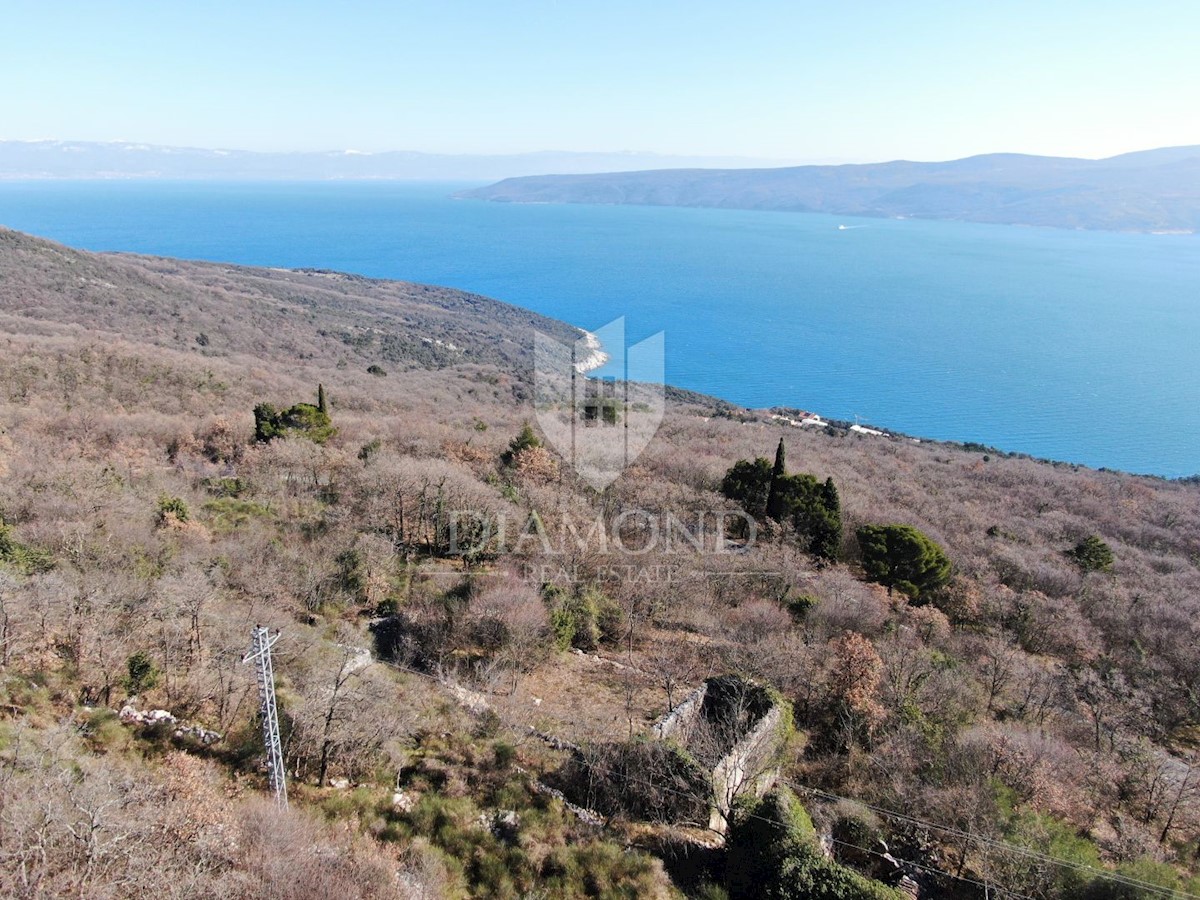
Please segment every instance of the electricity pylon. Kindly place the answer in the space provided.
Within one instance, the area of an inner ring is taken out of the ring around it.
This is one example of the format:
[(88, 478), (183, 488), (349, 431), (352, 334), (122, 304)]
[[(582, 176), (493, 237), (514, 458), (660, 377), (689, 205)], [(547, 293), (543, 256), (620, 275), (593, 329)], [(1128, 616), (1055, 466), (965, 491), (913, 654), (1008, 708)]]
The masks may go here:
[(285, 773), (279, 727), (271, 655), (271, 649), (282, 634), (278, 632), (272, 637), (267, 627), (255, 626), (252, 630), (252, 649), (243, 659), (243, 663), (253, 661), (259, 686), (263, 737), (267, 758), (267, 767), (269, 783), (277, 804), (285, 809), (288, 805)]

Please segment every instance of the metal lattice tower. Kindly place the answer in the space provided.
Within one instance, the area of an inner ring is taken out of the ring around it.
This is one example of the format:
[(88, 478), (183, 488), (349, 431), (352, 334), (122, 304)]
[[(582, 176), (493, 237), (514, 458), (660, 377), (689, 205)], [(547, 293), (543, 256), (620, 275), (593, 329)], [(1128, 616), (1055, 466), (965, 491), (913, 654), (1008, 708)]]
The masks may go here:
[(254, 662), (260, 694), (263, 737), (267, 758), (268, 779), (277, 803), (285, 809), (288, 805), (285, 773), (279, 727), (271, 655), (271, 649), (281, 636), (278, 632), (272, 637), (268, 628), (256, 625), (252, 631), (252, 651), (243, 658), (243, 662)]

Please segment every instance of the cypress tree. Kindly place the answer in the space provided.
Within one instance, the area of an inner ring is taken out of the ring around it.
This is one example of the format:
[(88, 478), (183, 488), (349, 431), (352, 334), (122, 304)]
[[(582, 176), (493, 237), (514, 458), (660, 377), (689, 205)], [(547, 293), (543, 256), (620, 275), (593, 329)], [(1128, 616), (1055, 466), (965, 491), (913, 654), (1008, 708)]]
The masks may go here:
[(840, 500), (838, 492), (832, 478), (827, 478), (821, 491), (821, 496), (822, 502), (827, 512), (840, 518)]
[(327, 403), (325, 392), (323, 385), (319, 383), (318, 388), (318, 397), (317, 408), (323, 413), (328, 414)]
[(784, 441), (781, 436), (777, 449), (774, 466), (772, 471), (766, 511), (768, 516), (779, 522), (786, 514), (783, 489), (783, 480), (786, 476), (785, 451)]

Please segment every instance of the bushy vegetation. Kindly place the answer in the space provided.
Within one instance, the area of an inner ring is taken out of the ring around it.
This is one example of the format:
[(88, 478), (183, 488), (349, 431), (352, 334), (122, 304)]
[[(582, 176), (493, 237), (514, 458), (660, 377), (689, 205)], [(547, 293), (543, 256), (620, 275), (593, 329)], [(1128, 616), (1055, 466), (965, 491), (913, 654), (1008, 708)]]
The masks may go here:
[(726, 865), (726, 877), (730, 900), (902, 900), (902, 894), (822, 856), (811, 818), (788, 789), (780, 787), (757, 800), (747, 798), (736, 806), (730, 825)]
[(187, 505), (182, 498), (165, 495), (159, 497), (157, 505), (157, 521), (160, 526), (185, 523), (189, 520), (190, 513)]
[(569, 591), (555, 585), (548, 585), (544, 593), (550, 608), (550, 620), (557, 644), (560, 649), (576, 648), (584, 651), (594, 651), (603, 644), (613, 646), (619, 641), (623, 633), (624, 617), (620, 607), (593, 585), (577, 591)]
[(540, 448), (542, 444), (530, 424), (526, 422), (522, 427), (521, 431), (510, 443), (501, 456), (501, 461), (506, 465), (512, 465), (524, 451)]
[(158, 682), (160, 674), (149, 654), (144, 651), (139, 650), (129, 656), (126, 662), (127, 674), (124, 683), (125, 690), (131, 694), (136, 695), (153, 688)]
[(764, 457), (758, 457), (752, 460), (739, 460), (726, 472), (721, 484), (721, 492), (728, 498), (738, 504), (752, 517), (760, 520), (766, 518), (771, 486), (774, 478), (770, 462)]
[(298, 403), (286, 409), (278, 410), (269, 403), (260, 403), (254, 407), (255, 431), (255, 440), (262, 443), (291, 434), (300, 435), (318, 444), (325, 444), (336, 432), (326, 408), (323, 384), (319, 389), (318, 405)]
[(54, 567), (53, 555), (46, 551), (31, 547), (18, 541), (14, 533), (14, 529), (0, 518), (0, 566), (6, 565), (20, 574), (30, 574), (45, 573)]
[(399, 775), (398, 786), (408, 808), (404, 811), (381, 803), (379, 830), (387, 841), (426, 840), (438, 854), (455, 886), (471, 896), (520, 899), (538, 891), (562, 898), (624, 898), (663, 896), (666, 886), (661, 866), (643, 853), (629, 852), (603, 839), (594, 827), (579, 822), (551, 796), (532, 790), (528, 780), (507, 761), (512, 751), (504, 743), (483, 741), (458, 733), (446, 735), (419, 735), (413, 759)]
[[(262, 896), (303, 877), (330, 896), (483, 895), (534, 886), (655, 896), (670, 890), (654, 863), (621, 848), (654, 845), (646, 831), (688, 844), (690, 831), (638, 821), (647, 799), (633, 796), (605, 830), (578, 830), (560, 800), (537, 790), (580, 748), (641, 744), (655, 721), (714, 673), (735, 673), (789, 702), (799, 734), (776, 764), (787, 783), (871, 804), (873, 821), (826, 800), (806, 801), (818, 832), (924, 865), (929, 894), (954, 897), (971, 879), (1030, 895), (1134, 896), (1137, 886), (1096, 875), (1071, 887), (1057, 868), (999, 849), (1008, 841), (1193, 894), (1200, 820), (1200, 486), (966, 451), (957, 447), (825, 430), (788, 429), (787, 454), (821, 476), (805, 480), (768, 460), (780, 425), (753, 412), (674, 391), (659, 435), (613, 486), (596, 493), (546, 446), (511, 446), (531, 417), (526, 330), (537, 317), (453, 292), (335, 276), (82, 254), (0, 231), (0, 781), (0, 894), (114, 896)], [(263, 788), (253, 673), (240, 663), (253, 623), (284, 630), (275, 662), (294, 812), (281, 816), (253, 801)], [(257, 438), (252, 408), (263, 398), (311, 397), (312, 384), (326, 385), (338, 428), (324, 440)], [(819, 554), (787, 499), (832, 510), (831, 483), (846, 536), (836, 560)], [(918, 534), (915, 577), (903, 556), (873, 555), (873, 523), (904, 523)], [(221, 737), (204, 744), (192, 731), (122, 723), (116, 714), (136, 691), (138, 710), (160, 709)], [(741, 507), (758, 518), (735, 542), (713, 532)], [(798, 852), (797, 877), (836, 877)], [(869, 873), (878, 856), (837, 859)], [(669, 774), (689, 767), (656, 748)], [(501, 814), (521, 809), (515, 840)], [(1099, 534), (1112, 559), (1084, 547)], [(934, 823), (922, 830), (886, 811)], [(572, 329), (538, 323), (566, 340)], [(366, 371), (387, 360), (387, 379)]]
[(695, 758), (673, 742), (643, 739), (635, 739), (590, 747), (572, 760), (563, 778), (568, 791), (579, 803), (607, 815), (652, 822), (686, 824), (703, 827), (707, 825), (712, 792), (706, 770)]

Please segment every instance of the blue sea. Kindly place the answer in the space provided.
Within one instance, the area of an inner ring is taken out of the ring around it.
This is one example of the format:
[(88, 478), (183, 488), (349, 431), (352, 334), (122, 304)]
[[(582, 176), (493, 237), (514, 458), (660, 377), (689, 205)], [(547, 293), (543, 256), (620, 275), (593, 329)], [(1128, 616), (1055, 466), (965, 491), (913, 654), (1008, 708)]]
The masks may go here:
[(772, 212), (573, 205), (517, 205), (450, 199), (465, 184), (391, 183), (183, 183), (111, 182), (0, 182), (0, 224), (92, 250), (114, 250), (269, 266), (322, 268), (446, 285), (489, 295), (593, 330), (624, 315), (631, 342), (660, 330), (666, 335), (667, 381), (753, 407), (788, 406), (923, 437), (975, 442), (1052, 459), (1173, 477), (1200, 473), (1200, 236), (1124, 234), (909, 220), (879, 220)]

